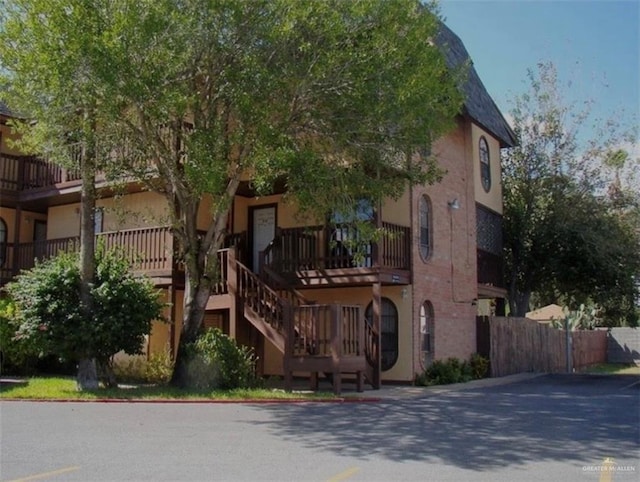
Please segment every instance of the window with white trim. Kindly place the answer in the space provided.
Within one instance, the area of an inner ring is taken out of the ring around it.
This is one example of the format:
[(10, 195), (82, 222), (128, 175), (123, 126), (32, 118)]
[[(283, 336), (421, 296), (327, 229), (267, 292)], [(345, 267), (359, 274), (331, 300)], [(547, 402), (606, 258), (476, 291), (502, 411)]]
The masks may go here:
[(491, 188), (491, 181), (490, 158), (490, 153), (488, 144), (486, 138), (482, 136), (479, 141), (479, 149), (480, 169), (481, 181), (483, 188), (486, 192), (489, 192)]
[(419, 249), (421, 258), (425, 261), (431, 256), (432, 250), (432, 214), (431, 203), (427, 195), (422, 195), (419, 201)]
[(420, 308), (420, 339), (421, 361), (423, 368), (427, 368), (433, 362), (434, 346), (434, 312), (432, 303), (429, 301), (425, 301)]
[[(393, 367), (397, 361), (399, 352), (398, 343), (398, 312), (394, 303), (389, 298), (382, 298), (381, 301), (381, 360), (381, 370), (386, 371)], [(366, 322), (373, 325), (373, 301), (367, 307), (365, 313)]]

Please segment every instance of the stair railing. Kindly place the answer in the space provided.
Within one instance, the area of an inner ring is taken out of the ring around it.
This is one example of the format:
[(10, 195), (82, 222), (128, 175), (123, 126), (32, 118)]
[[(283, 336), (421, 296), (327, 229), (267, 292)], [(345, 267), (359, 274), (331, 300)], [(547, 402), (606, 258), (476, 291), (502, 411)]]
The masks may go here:
[(271, 288), (246, 266), (240, 262), (236, 260), (238, 276), (238, 289), (243, 302), (268, 323), (273, 328), (283, 334), (287, 332), (284, 322), (285, 318), (284, 313), (289, 303), (278, 295), (276, 291)]

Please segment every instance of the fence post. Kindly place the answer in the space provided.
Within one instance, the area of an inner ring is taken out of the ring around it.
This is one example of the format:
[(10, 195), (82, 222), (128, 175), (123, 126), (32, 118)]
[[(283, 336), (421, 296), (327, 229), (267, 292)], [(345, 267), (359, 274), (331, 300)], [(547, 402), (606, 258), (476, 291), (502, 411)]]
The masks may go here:
[(285, 352), (283, 358), (284, 384), (286, 392), (291, 392), (293, 388), (293, 381), (292, 360), (294, 348), (294, 332), (293, 319), (294, 321), (293, 306), (288, 302), (284, 301), (282, 306), (283, 312), (283, 326), (285, 334)]
[(565, 318), (565, 324), (566, 346), (566, 369), (567, 373), (572, 373), (572, 338), (570, 328), (569, 318), (567, 315)]
[(340, 365), (342, 356), (343, 334), (342, 325), (343, 321), (342, 316), (342, 304), (330, 304), (331, 322), (331, 351), (332, 361), (333, 383), (334, 393), (338, 395), (341, 393), (341, 376)]

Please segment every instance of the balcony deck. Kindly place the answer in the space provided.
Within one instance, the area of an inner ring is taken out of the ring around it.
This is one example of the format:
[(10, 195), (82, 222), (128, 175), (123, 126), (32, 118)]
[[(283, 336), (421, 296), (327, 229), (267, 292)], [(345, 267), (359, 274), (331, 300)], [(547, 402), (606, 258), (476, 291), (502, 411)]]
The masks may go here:
[(410, 244), (410, 228), (382, 222), (383, 232), (378, 242), (366, 244), (353, 248), (349, 241), (357, 238), (357, 233), (350, 227), (342, 224), (282, 229), (278, 230), (275, 239), (262, 254), (261, 265), (263, 269), (283, 277), (288, 283), (300, 287), (327, 287), (335, 285), (350, 286), (369, 285), (378, 281), (384, 284), (409, 284), (411, 279)]
[[(145, 274), (153, 278), (157, 285), (170, 284), (184, 271), (175, 256), (174, 239), (169, 227), (161, 226), (100, 233), (95, 237), (107, 248), (119, 247), (131, 264), (135, 274)], [(54, 256), (62, 252), (77, 252), (80, 246), (79, 237), (68, 237), (64, 238), (19, 244), (7, 243), (2, 257), (4, 261), (0, 270), (0, 286), (4, 285), (21, 271), (32, 268), (37, 260), (43, 260)]]

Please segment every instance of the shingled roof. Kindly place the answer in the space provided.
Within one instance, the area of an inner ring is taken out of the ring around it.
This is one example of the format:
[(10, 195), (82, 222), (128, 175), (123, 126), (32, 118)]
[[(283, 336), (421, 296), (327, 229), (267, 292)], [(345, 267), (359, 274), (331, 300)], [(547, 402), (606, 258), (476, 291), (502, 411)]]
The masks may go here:
[(440, 29), (435, 41), (442, 49), (449, 67), (456, 68), (468, 63), (468, 69), (466, 73), (466, 78), (461, 88), (465, 98), (464, 107), (467, 114), (482, 127), (495, 136), (500, 142), (502, 147), (509, 147), (515, 144), (515, 134), (504, 118), (502, 114), (489, 94), (473, 66), (472, 61), (461, 39), (442, 22)]
[(8, 107), (7, 107), (5, 103), (0, 100), (0, 115), (9, 116), (12, 114)]

